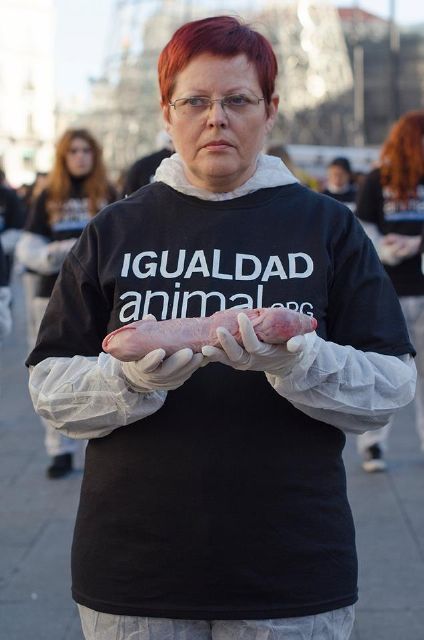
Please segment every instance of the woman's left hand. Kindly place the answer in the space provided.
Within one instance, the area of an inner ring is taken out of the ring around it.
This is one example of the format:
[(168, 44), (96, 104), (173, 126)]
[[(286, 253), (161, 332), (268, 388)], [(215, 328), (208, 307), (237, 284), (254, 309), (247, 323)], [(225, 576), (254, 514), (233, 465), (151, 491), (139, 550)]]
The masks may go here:
[(238, 318), (239, 328), (243, 346), (238, 343), (225, 327), (219, 327), (216, 332), (221, 348), (208, 345), (202, 348), (202, 354), (211, 362), (219, 362), (239, 370), (265, 371), (272, 374), (280, 376), (288, 375), (294, 366), (301, 358), (306, 342), (305, 337), (301, 335), (293, 337), (283, 344), (269, 344), (259, 341), (251, 322), (245, 313), (239, 313)]

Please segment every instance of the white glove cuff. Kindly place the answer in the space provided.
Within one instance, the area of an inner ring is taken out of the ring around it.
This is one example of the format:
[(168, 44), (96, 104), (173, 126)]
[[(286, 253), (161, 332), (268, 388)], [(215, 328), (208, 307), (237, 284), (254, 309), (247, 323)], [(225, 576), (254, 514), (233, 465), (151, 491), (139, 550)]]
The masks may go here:
[(287, 366), (275, 371), (267, 371), (266, 374), (268, 380), (273, 387), (279, 379), (291, 377), (296, 378), (301, 374), (305, 372), (309, 369), (316, 357), (319, 348), (318, 344), (321, 339), (317, 335), (315, 331), (313, 331), (304, 335), (304, 344), (303, 348), (300, 352), (292, 354), (292, 359), (288, 362)]

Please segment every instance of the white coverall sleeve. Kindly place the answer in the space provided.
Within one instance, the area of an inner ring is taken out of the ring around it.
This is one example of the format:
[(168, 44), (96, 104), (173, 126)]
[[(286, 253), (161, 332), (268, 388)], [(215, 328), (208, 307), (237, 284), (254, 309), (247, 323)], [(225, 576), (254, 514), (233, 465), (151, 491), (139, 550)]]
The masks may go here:
[(11, 331), (12, 321), (10, 309), (10, 305), (11, 295), (9, 286), (0, 287), (0, 341)]
[(416, 380), (416, 369), (412, 356), (406, 354), (400, 357), (360, 351), (350, 346), (344, 346), (324, 340), (314, 332), (306, 335), (306, 346), (302, 357), (294, 366), (290, 374), (284, 377), (266, 374), (268, 381), (278, 394), (284, 397), (295, 407), (310, 417), (335, 426), (346, 432), (359, 433), (379, 428), (385, 425), (396, 411), (410, 402), (414, 396)]
[(16, 246), (16, 257), (24, 266), (43, 275), (52, 275), (59, 272), (63, 262), (69, 252), (75, 243), (77, 239), (71, 239), (49, 242), (47, 237), (27, 231), (24, 231), (21, 236)]
[(391, 266), (395, 266), (402, 261), (394, 255), (392, 249), (382, 243), (383, 236), (380, 232), (376, 224), (360, 220), (359, 220), (365, 231), (372, 243), (376, 251), (378, 256), (382, 263)]
[(49, 357), (30, 369), (29, 390), (36, 412), (47, 421), (49, 425), (71, 438), (82, 439), (98, 438), (108, 435), (115, 429), (135, 422), (157, 411), (163, 404), (167, 395), (167, 391), (156, 391), (148, 393), (138, 393), (130, 388), (122, 373), (120, 361), (102, 352), (98, 357), (75, 356), (71, 358), (63, 357)]

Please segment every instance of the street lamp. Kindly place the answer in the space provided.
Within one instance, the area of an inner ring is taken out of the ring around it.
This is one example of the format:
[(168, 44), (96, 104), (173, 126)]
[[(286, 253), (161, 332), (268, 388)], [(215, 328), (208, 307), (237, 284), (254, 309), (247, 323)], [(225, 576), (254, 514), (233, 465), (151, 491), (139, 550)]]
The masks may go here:
[(354, 145), (360, 147), (364, 146), (365, 142), (365, 135), (364, 131), (365, 127), (365, 115), (364, 94), (365, 90), (364, 83), (364, 47), (360, 44), (359, 23), (359, 2), (356, 0), (354, 4), (353, 11), (354, 25), (352, 37), (353, 53), (353, 74), (354, 78), (353, 93), (354, 137)]
[(396, 4), (396, 0), (389, 0), (389, 54), (390, 58), (389, 75), (389, 84), (390, 106), (389, 114), (390, 116), (390, 121), (393, 122), (399, 118), (399, 94), (398, 85), (399, 63), (400, 42), (399, 31), (395, 20)]

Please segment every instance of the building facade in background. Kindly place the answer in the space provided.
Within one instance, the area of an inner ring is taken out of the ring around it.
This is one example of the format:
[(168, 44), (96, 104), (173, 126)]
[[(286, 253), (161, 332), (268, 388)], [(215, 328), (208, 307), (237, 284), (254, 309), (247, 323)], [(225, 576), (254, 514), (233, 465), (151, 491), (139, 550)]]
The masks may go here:
[(385, 138), (392, 123), (407, 111), (421, 109), (424, 102), (424, 24), (418, 24), (413, 27), (400, 27), (392, 20), (383, 19), (357, 8), (339, 9), (340, 18), (355, 79), (354, 85), (356, 92), (353, 97), (354, 123), (358, 144), (379, 145)]
[[(113, 177), (117, 178), (136, 158), (154, 151), (158, 132), (162, 127), (157, 80), (157, 61), (159, 53), (177, 27), (188, 20), (230, 12), (241, 16), (266, 36), (272, 43), (279, 62), (278, 90), (280, 94), (280, 112), (269, 142), (288, 145), (300, 162), (306, 162), (300, 146), (307, 150), (309, 160), (324, 170), (327, 156), (321, 149), (333, 149), (340, 156), (343, 149), (348, 149), (356, 169), (363, 171), (377, 158), (379, 146), (385, 138), (392, 123), (404, 112), (421, 107), (424, 102), (424, 28), (420, 27), (400, 30), (393, 19), (385, 20), (357, 7), (337, 9), (326, 0), (231, 0), (231, 11), (224, 0), (205, 0), (195, 3), (190, 0), (116, 0), (107, 42), (108, 48), (101, 77), (91, 80), (91, 100), (83, 110), (58, 110), (58, 129), (77, 124), (89, 127), (103, 143), (106, 161)], [(362, 149), (365, 153), (354, 153), (353, 149)]]
[(54, 96), (54, 9), (52, 0), (1, 0), (0, 5), (0, 166), (6, 173), (8, 181), (14, 186), (32, 182), (36, 171), (45, 171), (49, 169), (53, 150), (55, 101)]
[[(222, 0), (194, 3), (188, 0), (117, 0), (108, 39), (109, 49), (102, 76), (92, 83), (91, 101), (88, 110), (78, 115), (77, 122), (91, 128), (103, 142), (106, 161), (115, 178), (137, 158), (154, 150), (158, 132), (162, 126), (157, 78), (157, 60), (161, 50), (177, 27), (187, 21), (228, 12), (228, 7)], [(325, 0), (232, 0), (230, 13), (238, 14), (251, 23), (272, 42), (279, 64), (279, 84), (281, 96), (281, 116), (276, 128), (277, 137), (285, 131), (287, 121), (292, 123), (298, 113), (311, 112), (332, 100), (337, 113), (329, 125), (334, 128), (334, 120), (346, 128), (347, 118), (343, 104), (344, 96), (353, 90), (353, 76), (347, 48), (337, 10)], [(311, 131), (315, 128), (315, 123), (310, 122)], [(300, 139), (296, 143), (306, 142)]]

